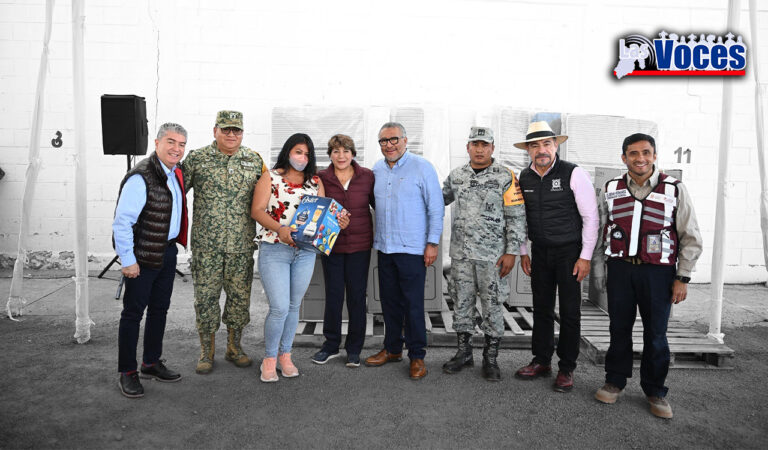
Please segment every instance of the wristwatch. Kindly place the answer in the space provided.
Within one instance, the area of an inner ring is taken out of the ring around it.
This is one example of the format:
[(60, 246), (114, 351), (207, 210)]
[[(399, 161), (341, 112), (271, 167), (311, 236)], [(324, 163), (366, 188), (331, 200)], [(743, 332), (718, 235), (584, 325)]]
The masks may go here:
[(677, 275), (674, 279), (680, 281), (685, 284), (687, 284), (690, 282), (691, 278), (689, 277)]
[(438, 244), (436, 243), (428, 242), (427, 245), (429, 246), (438, 247)]

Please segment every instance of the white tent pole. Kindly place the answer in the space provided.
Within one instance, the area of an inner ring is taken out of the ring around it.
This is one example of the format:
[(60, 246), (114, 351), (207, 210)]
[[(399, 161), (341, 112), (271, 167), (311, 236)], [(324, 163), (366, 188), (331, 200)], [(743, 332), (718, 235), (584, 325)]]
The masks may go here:
[[(726, 200), (728, 196), (728, 154), (731, 141), (731, 123), (733, 94), (731, 77), (723, 77), (723, 86), (718, 167), (714, 239), (711, 274), (711, 295), (709, 336), (722, 343), (724, 335), (721, 331), (724, 273), (726, 222)], [(735, 30), (739, 25), (740, 5), (740, 0), (729, 0), (729, 5), (727, 23), (727, 31)]]
[(46, 23), (39, 69), (32, 124), (30, 132), (29, 153), (29, 164), (27, 170), (22, 202), (18, 241), (17, 256), (14, 267), (9, 297), (6, 307), (7, 315), (14, 321), (13, 314), (23, 315), (23, 307), (26, 302), (22, 296), (23, 290), (23, 270), (27, 259), (28, 235), (31, 209), (41, 162), (39, 157), (45, 87), (48, 69), (49, 44), (51, 37), (53, 8), (54, 10), (55, 0), (46, 0)]
[(75, 171), (75, 266), (76, 272), (75, 276), (76, 296), (75, 300), (76, 320), (76, 331), (74, 336), (78, 343), (82, 344), (90, 341), (90, 327), (92, 322), (89, 316), (88, 263), (87, 206), (87, 151), (85, 135), (85, 122), (84, 55), (84, 31), (85, 25), (84, 0), (72, 0), (73, 68), (75, 143), (76, 152), (74, 161)]
[(750, 20), (751, 38), (750, 47), (754, 49), (751, 53), (751, 67), (754, 75), (755, 83), (755, 109), (757, 149), (761, 188), (760, 201), (760, 219), (763, 242), (764, 258), (767, 270), (768, 268), (768, 177), (766, 165), (765, 148), (765, 126), (763, 104), (764, 106), (766, 85), (761, 83), (760, 68), (757, 51), (758, 47), (757, 0), (749, 0), (750, 12)]

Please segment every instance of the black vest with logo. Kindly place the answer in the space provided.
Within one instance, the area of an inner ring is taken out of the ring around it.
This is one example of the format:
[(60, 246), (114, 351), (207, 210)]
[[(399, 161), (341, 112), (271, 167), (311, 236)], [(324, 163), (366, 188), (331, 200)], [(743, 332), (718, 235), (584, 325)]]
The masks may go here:
[(173, 197), (167, 185), (167, 176), (155, 152), (149, 157), (141, 161), (130, 171), (126, 174), (120, 185), (120, 193), (122, 193), (123, 186), (130, 177), (136, 174), (141, 175), (146, 185), (146, 203), (133, 227), (134, 254), (139, 265), (146, 268), (158, 269), (162, 267), (164, 255), (168, 244), (168, 237), (173, 205)]
[(534, 244), (549, 247), (558, 247), (581, 242), (582, 222), (570, 184), (571, 175), (576, 165), (564, 160), (558, 157), (549, 173), (542, 178), (537, 172), (529, 167), (522, 171), (519, 180), (525, 202), (528, 228), (528, 237)]

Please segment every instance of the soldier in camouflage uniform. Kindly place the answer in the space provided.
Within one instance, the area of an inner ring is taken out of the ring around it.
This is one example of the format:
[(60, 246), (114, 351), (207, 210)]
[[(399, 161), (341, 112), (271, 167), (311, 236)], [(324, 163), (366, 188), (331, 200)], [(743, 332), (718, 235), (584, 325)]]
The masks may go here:
[[(242, 145), (243, 123), (242, 113), (234, 111), (219, 111), (213, 131), (215, 140), (211, 145), (191, 151), (182, 165), (186, 189), (194, 189), (194, 203), (191, 236), (192, 259), (191, 268), (194, 283), (196, 322), (201, 344), (201, 354), (196, 369), (197, 373), (204, 374), (212, 372), (215, 346), (215, 334), (222, 321), (228, 326), (228, 338), (225, 358), (239, 367), (248, 367), (253, 361), (242, 351), (240, 343), (243, 329), (249, 322), (250, 295), (253, 276), (256, 224), (249, 213), (255, 184), (266, 169), (264, 162), (258, 153)], [(222, 317), (219, 301), (222, 287), (227, 295)]]
[(494, 150), (493, 132), (490, 128), (472, 127), (467, 148), (470, 159), (469, 163), (452, 171), (444, 183), (443, 190), (444, 201), (446, 205), (456, 202), (453, 212), (450, 247), (452, 288), (450, 292), (454, 305), (453, 329), (457, 332), (458, 348), (456, 355), (443, 365), (444, 372), (451, 374), (473, 364), (471, 339), (475, 324), (473, 313), (476, 295), (480, 298), (482, 309), (481, 328), (485, 336), (485, 347), (483, 353), (483, 377), (490, 381), (498, 381), (502, 378), (496, 359), (501, 338), (504, 333), (503, 307), (505, 288), (503, 278), (510, 273), (515, 263), (515, 257), (525, 236), (525, 211), (522, 194), (514, 173), (491, 158)]

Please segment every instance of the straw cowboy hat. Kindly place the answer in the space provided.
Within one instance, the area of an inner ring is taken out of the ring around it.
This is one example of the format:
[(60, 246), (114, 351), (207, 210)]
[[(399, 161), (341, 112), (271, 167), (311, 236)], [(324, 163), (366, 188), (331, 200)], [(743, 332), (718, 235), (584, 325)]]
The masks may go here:
[(548, 138), (553, 138), (558, 145), (564, 142), (568, 139), (568, 135), (556, 135), (552, 130), (546, 121), (540, 121), (529, 124), (529, 125), (525, 141), (512, 144), (517, 148), (527, 150), (527, 143)]

